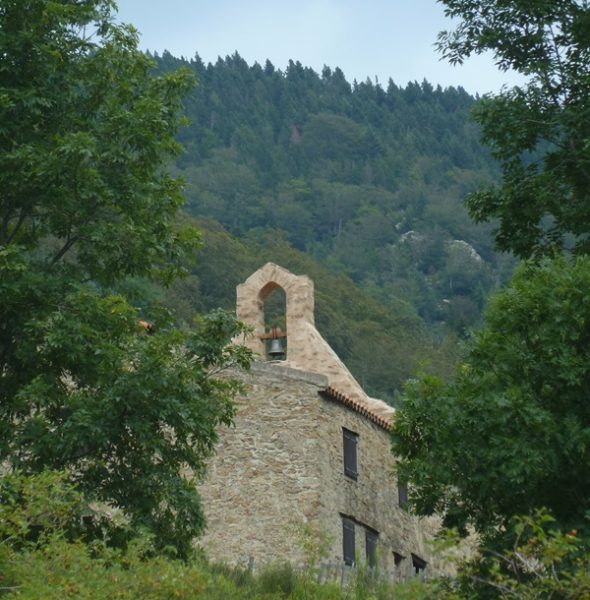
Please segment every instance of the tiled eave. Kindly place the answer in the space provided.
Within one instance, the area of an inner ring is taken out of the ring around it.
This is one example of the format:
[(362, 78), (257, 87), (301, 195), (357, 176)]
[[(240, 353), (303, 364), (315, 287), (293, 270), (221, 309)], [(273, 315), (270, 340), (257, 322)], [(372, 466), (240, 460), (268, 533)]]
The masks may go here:
[(331, 386), (330, 386), (320, 392), (322, 396), (340, 403), (357, 413), (365, 417), (386, 431), (391, 432), (392, 428), (392, 424), (390, 420), (386, 419), (372, 411), (364, 405), (340, 392)]

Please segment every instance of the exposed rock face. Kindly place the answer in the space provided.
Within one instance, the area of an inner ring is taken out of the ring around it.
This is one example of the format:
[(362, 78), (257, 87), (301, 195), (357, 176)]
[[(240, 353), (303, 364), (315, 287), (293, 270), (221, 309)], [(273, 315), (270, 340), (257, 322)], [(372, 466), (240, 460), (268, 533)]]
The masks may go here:
[[(428, 562), (428, 569), (439, 570), (440, 566), (431, 555), (427, 540), (436, 529), (437, 520), (417, 519), (399, 507), (398, 488), (393, 472), (394, 463), (387, 429), (324, 392), (328, 383), (328, 377), (263, 363), (254, 365), (251, 374), (237, 374), (244, 381), (246, 393), (239, 400), (235, 428), (222, 430), (217, 452), (210, 463), (207, 478), (199, 488), (208, 521), (208, 529), (201, 542), (213, 559), (246, 564), (250, 559), (258, 566), (282, 559), (301, 565), (305, 558), (295, 527), (307, 524), (324, 532), (330, 542), (327, 561), (342, 563), (343, 559), (343, 516), (354, 522), (356, 559), (365, 562), (367, 530), (377, 534), (377, 559), (383, 569), (395, 570), (402, 576), (413, 574), (412, 553)], [(344, 473), (343, 438), (344, 429), (357, 435), (357, 478), (352, 478)], [(405, 558), (396, 567), (394, 552)]]

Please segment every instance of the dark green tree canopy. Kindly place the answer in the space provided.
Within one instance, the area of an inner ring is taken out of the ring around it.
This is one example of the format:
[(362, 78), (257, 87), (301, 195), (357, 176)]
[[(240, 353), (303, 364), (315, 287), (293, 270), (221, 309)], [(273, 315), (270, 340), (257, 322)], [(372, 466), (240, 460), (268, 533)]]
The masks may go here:
[(414, 498), (417, 511), (422, 514), (441, 513), (448, 525), (463, 526), (472, 523), (479, 532), (495, 534), (516, 514), (527, 514), (534, 509), (544, 507), (551, 510), (559, 526), (586, 529), (585, 514), (590, 508), (590, 405), (587, 401), (590, 387), (590, 258), (581, 257), (571, 261), (563, 259), (543, 262), (538, 268), (525, 265), (518, 272), (511, 285), (494, 299), (487, 313), (485, 327), (475, 335), (453, 381), (446, 385), (432, 377), (409, 383), (404, 408), (397, 413), (393, 445), (394, 454), (401, 457), (400, 474), (414, 483)]
[(486, 3), (469, 0), (442, 0), (448, 16), (462, 19), (454, 31), (440, 33), (439, 48), (452, 63), (460, 63), (472, 54), (492, 51), (500, 69), (512, 69), (522, 74), (526, 80), (524, 84), (483, 99), (474, 111), (475, 119), (483, 128), (483, 138), (503, 167), (502, 185), (490, 187), (468, 197), (468, 209), (476, 221), (498, 220), (496, 239), (499, 249), (511, 251), (523, 258), (569, 249), (586, 254), (590, 249), (590, 106), (590, 7), (585, 0), (494, 0)]
[[(590, 352), (590, 280), (588, 192), (590, 135), (589, 90), (590, 6), (586, 1), (443, 0), (448, 16), (461, 19), (455, 31), (441, 33), (438, 46), (451, 62), (460, 63), (471, 54), (492, 50), (501, 69), (515, 69), (527, 78), (527, 83), (485, 99), (474, 108), (475, 119), (482, 125), (484, 140), (502, 164), (503, 181), (468, 197), (467, 204), (473, 219), (497, 222), (496, 241), (500, 248), (532, 259), (522, 264), (508, 287), (489, 303), (483, 326), (467, 344), (465, 357), (449, 384), (428, 376), (409, 382), (403, 407), (397, 414), (392, 449), (400, 458), (399, 475), (412, 483), (412, 503), (419, 514), (442, 514), (445, 524), (466, 532), (470, 525), (480, 534), (481, 553), (465, 573), (469, 597), (560, 595), (555, 584), (561, 570), (572, 594), (585, 565), (563, 551), (570, 540), (586, 548), (589, 537), (590, 481)], [(556, 543), (545, 557), (533, 549), (549, 539), (543, 530), (549, 523)], [(543, 592), (535, 592), (537, 573), (550, 574), (553, 582), (542, 582)], [(504, 559), (511, 555), (536, 557), (520, 563)], [(525, 585), (518, 591), (507, 582), (514, 576)], [(523, 523), (533, 525), (527, 533)], [(520, 549), (524, 541), (529, 551)]]
[[(265, 242), (265, 230), (283, 236), (297, 250), (305, 252), (329, 270), (344, 273), (390, 311), (396, 312), (399, 299), (410, 304), (432, 334), (434, 347), (442, 337), (450, 344), (477, 322), (488, 292), (509, 276), (514, 258), (494, 254), (490, 225), (475, 225), (469, 218), (462, 199), (482, 181), (492, 182), (501, 170), (480, 143), (480, 128), (469, 120), (469, 111), (478, 100), (461, 88), (441, 88), (425, 81), (398, 88), (391, 80), (386, 88), (370, 80), (349, 85), (340, 69), (325, 68), (320, 75), (293, 62), (286, 71), (256, 64), (249, 65), (237, 53), (205, 66), (198, 56), (193, 60), (179, 59), (166, 52), (156, 60), (162, 72), (182, 66), (194, 72), (200, 84), (186, 97), (186, 113), (192, 123), (179, 134), (186, 150), (176, 161), (177, 170), (187, 181), (187, 212), (199, 218), (215, 219), (232, 235), (244, 240)], [(401, 379), (386, 364), (368, 377), (348, 360), (350, 345), (340, 355), (376, 396), (383, 397), (392, 389), (401, 389)], [(216, 289), (218, 276), (200, 280), (200, 290)], [(233, 287), (224, 301), (233, 306)], [(352, 360), (360, 366), (365, 357), (357, 355)], [(380, 354), (384, 357), (392, 351), (384, 348)], [(456, 241), (466, 242), (461, 250)], [(403, 380), (410, 373), (399, 372)]]
[(173, 219), (182, 202), (180, 183), (167, 175), (162, 166), (179, 150), (175, 138), (181, 121), (182, 96), (191, 85), (191, 76), (181, 71), (154, 78), (152, 61), (138, 50), (134, 29), (114, 24), (110, 0), (0, 0), (0, 460), (3, 466), (34, 474), (47, 468), (66, 469), (88, 498), (122, 509), (132, 528), (142, 526), (154, 533), (160, 546), (173, 545), (181, 555), (189, 552), (192, 539), (204, 524), (195, 484), (216, 441), (216, 425), (231, 422), (233, 411), (231, 400), (238, 387), (229, 379), (217, 379), (213, 373), (231, 364), (248, 366), (248, 354), (228, 343), (242, 328), (226, 314), (216, 313), (200, 321), (192, 331), (179, 332), (165, 311), (156, 314), (156, 335), (149, 335), (138, 325), (142, 315), (123, 297), (111, 291), (128, 277), (140, 275), (170, 282), (197, 247), (198, 235), (192, 228), (178, 229)]

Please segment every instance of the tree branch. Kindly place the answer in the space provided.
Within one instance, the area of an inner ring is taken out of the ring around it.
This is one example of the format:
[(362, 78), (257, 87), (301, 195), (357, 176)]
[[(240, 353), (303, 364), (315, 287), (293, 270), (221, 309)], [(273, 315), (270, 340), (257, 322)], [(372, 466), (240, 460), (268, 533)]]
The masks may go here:
[(53, 265), (59, 261), (72, 247), (78, 240), (78, 236), (69, 237), (68, 235), (67, 241), (60, 250), (54, 257), (51, 262), (51, 265)]

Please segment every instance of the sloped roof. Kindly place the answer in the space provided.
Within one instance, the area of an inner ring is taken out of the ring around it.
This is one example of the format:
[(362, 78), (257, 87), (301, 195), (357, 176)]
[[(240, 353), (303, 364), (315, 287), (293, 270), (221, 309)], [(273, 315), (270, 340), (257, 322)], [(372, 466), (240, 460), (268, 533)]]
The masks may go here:
[(364, 416), (389, 433), (392, 429), (392, 421), (383, 417), (372, 411), (364, 405), (340, 392), (330, 385), (319, 393), (330, 399), (338, 402), (357, 413)]

